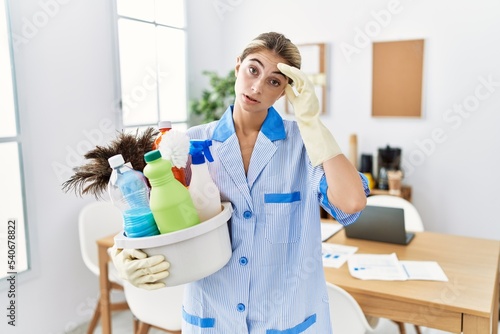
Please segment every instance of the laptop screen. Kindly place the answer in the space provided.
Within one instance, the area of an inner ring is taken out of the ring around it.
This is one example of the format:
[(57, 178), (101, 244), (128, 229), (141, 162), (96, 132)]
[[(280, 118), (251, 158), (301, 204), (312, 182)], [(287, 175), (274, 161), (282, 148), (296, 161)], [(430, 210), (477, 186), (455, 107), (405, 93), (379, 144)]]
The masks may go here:
[(406, 232), (404, 220), (404, 209), (400, 208), (367, 205), (357, 220), (353, 223), (345, 227), (345, 232), (347, 237), (354, 238), (399, 244), (407, 244), (412, 239), (414, 234)]

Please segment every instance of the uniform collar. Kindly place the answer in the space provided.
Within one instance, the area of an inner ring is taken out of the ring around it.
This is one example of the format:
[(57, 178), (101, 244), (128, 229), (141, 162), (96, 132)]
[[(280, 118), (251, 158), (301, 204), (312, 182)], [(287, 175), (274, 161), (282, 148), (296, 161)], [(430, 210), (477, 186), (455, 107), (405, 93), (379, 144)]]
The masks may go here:
[[(272, 106), (268, 109), (268, 113), (260, 130), (268, 139), (272, 141), (286, 139), (286, 134), (283, 122), (283, 120), (277, 111)], [(232, 135), (235, 131), (233, 119), (232, 115), (233, 109), (233, 104), (227, 108), (225, 112), (219, 121), (214, 131), (212, 139), (218, 141), (223, 142)]]

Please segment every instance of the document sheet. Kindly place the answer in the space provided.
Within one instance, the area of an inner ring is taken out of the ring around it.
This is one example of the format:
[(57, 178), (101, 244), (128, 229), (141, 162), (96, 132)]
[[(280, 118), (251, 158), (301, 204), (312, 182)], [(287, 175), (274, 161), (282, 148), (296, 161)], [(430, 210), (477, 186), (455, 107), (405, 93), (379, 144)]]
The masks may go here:
[(321, 224), (321, 235), (322, 241), (326, 241), (328, 239), (344, 227), (344, 226), (337, 222), (326, 222), (322, 221)]
[(322, 254), (323, 266), (325, 267), (340, 268), (347, 260), (349, 256), (355, 253), (359, 249), (356, 247), (336, 244), (328, 243), (322, 243)]
[(399, 261), (396, 254), (354, 254), (348, 257), (348, 266), (350, 274), (354, 277), (365, 280), (423, 280), (448, 281), (447, 276), (437, 262), (433, 261)]

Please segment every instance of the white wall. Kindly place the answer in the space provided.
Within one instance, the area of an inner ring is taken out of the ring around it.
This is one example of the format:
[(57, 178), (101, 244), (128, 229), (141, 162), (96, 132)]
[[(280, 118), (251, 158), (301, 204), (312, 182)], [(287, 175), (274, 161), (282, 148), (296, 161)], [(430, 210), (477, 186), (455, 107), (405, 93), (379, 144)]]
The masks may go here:
[[(370, 117), (370, 48), (365, 48), (348, 63), (338, 47), (342, 42), (353, 43), (356, 27), (362, 28), (373, 19), (370, 13), (387, 7), (387, 1), (331, 1), (263, 0), (219, 1), (189, 0), (190, 93), (194, 97), (207, 82), (199, 73), (206, 68), (223, 73), (233, 67), (235, 58), (248, 41), (262, 31), (274, 30), (283, 32), (295, 42), (326, 42), (331, 44), (331, 109), (324, 119), (345, 151), (350, 133), (358, 133), (361, 152), (371, 153), (388, 143), (402, 148), (406, 158), (419, 147), (414, 142), (429, 139), (431, 131), (441, 126), (448, 136), (405, 181), (413, 186), (414, 202), (422, 213), (428, 229), (442, 232), (500, 239), (500, 229), (495, 220), (495, 205), (500, 204), (496, 189), (495, 167), (499, 166), (499, 91), (497, 86), (494, 93), (456, 129), (442, 119), (444, 111), (474, 94), (480, 76), (492, 76), (495, 82), (500, 81), (500, 69), (496, 60), (500, 58), (500, 23), (493, 18), (500, 8), (491, 1), (478, 1), (473, 4), (466, 1), (401, 1), (402, 11), (393, 17), (391, 22), (375, 40), (426, 38), (424, 118), (416, 120), (375, 120)], [(87, 152), (91, 141), (105, 143), (113, 136), (114, 105), (116, 101), (112, 11), (109, 1), (87, 0), (11, 0), (13, 32), (21, 37), (29, 32), (28, 26), (37, 22), (39, 27), (30, 33), (24, 44), (19, 44), (15, 54), (23, 146), (33, 269), (28, 275), (21, 275), (18, 287), (18, 326), (14, 331), (2, 320), (0, 328), (1, 333), (62, 333), (89, 318), (98, 290), (97, 278), (88, 271), (80, 257), (77, 228), (77, 214), (83, 204), (93, 200), (61, 192), (61, 183), (70, 176), (69, 166), (78, 164), (75, 152)], [(4, 305), (6, 293), (1, 286), (0, 304)], [(47, 2), (57, 6), (42, 8)], [(44, 11), (48, 20), (42, 22)]]
[[(115, 91), (112, 26), (112, 13), (109, 1), (91, 0), (25, 0), (11, 1), (12, 29), (16, 36), (15, 62), (18, 88), (21, 133), (23, 144), (27, 204), (28, 208), (27, 221), (30, 226), (31, 253), (33, 270), (28, 275), (20, 275), (17, 290), (17, 325), (15, 329), (7, 325), (5, 319), (0, 322), (0, 333), (37, 333), (44, 334), (61, 333), (88, 318), (93, 310), (98, 292), (98, 279), (84, 265), (80, 255), (77, 222), (77, 215), (83, 204), (93, 200), (62, 192), (60, 184), (71, 175), (70, 167), (79, 164), (77, 152), (84, 153), (91, 148), (90, 141), (104, 144), (115, 131), (113, 108)], [(5, 290), (1, 290), (0, 305), (5, 306), (7, 301)]]
[[(496, 184), (496, 170), (500, 164), (500, 65), (500, 21), (497, 16), (500, 9), (500, 2), (492, 0), (471, 1), (411, 1), (407, 0), (347, 1), (319, 1), (278, 0), (228, 1), (222, 0), (217, 3), (225, 3), (222, 20), (224, 45), (221, 55), (229, 68), (234, 67), (234, 57), (239, 54), (249, 40), (262, 32), (274, 30), (283, 33), (296, 43), (324, 42), (330, 45), (330, 107), (324, 121), (334, 134), (347, 154), (349, 134), (357, 133), (359, 146), (358, 152), (376, 154), (378, 149), (388, 144), (402, 148), (407, 174), (403, 182), (413, 187), (413, 201), (421, 213), (427, 230), (486, 238), (500, 239), (500, 227), (495, 209), (500, 203), (500, 196)], [(371, 41), (387, 41), (425, 38), (423, 117), (419, 119), (375, 119), (371, 117)], [(454, 106), (475, 102), (480, 103), (462, 116), (452, 111)], [(346, 57), (341, 48), (348, 44), (357, 48), (359, 52)], [(491, 93), (484, 87), (480, 78), (494, 82)], [(373, 28), (366, 40), (361, 39), (359, 31)], [(432, 142), (435, 130), (441, 132), (436, 138), (440, 143)], [(474, 98), (478, 91), (481, 99)]]
[(191, 96), (198, 96), (202, 90), (208, 87), (208, 79), (200, 74), (206, 70), (224, 74), (228, 69), (221, 59), (221, 51), (225, 41), (221, 38), (223, 33), (222, 28), (222, 23), (219, 18), (217, 11), (214, 9), (212, 1), (186, 1), (188, 36), (188, 73), (189, 77), (188, 84), (188, 94)]

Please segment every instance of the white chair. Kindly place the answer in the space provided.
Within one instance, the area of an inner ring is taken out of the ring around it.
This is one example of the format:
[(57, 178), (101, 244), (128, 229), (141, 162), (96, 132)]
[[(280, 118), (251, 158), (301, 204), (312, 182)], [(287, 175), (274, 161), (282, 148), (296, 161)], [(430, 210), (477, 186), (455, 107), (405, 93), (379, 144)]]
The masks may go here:
[(367, 318), (364, 314), (361, 308), (355, 299), (347, 292), (343, 289), (331, 283), (327, 282), (327, 289), (330, 307), (330, 315), (333, 333), (345, 334), (357, 334), (374, 333), (378, 322), (378, 318)]
[[(421, 218), (415, 206), (410, 202), (401, 197), (389, 195), (374, 195), (367, 198), (367, 205), (374, 206), (391, 207), (398, 208), (402, 208), (404, 211), (405, 228), (409, 231), (420, 232), (424, 231), (424, 226)], [(393, 321), (398, 327), (401, 334), (405, 334), (406, 330), (403, 322)], [(418, 325), (414, 325), (415, 330), (417, 334), (421, 333), (420, 327)]]
[(146, 290), (134, 286), (125, 280), (124, 285), (125, 296), (131, 311), (134, 316), (139, 322), (138, 328), (135, 334), (147, 334), (151, 327), (173, 333), (181, 333), (182, 325), (182, 305), (184, 289), (184, 285), (169, 287), (153, 290)]
[(414, 205), (410, 202), (402, 198), (397, 196), (387, 195), (374, 195), (367, 198), (367, 205), (374, 206), (390, 207), (399, 208), (403, 208), (404, 210), (405, 226), (408, 231), (420, 232), (424, 231), (424, 226), (421, 218), (417, 210)]
[[(79, 230), (80, 249), (83, 260), (88, 269), (99, 277), (99, 271), (98, 256), (96, 240), (118, 232), (123, 228), (122, 217), (120, 211), (109, 202), (92, 202), (81, 209), (78, 220)], [(123, 290), (122, 281), (118, 276), (117, 272), (111, 262), (109, 265), (109, 278), (111, 289)], [(101, 310), (100, 305), (101, 295), (100, 297), (87, 331), (88, 334), (93, 333), (101, 315)], [(110, 308), (112, 311), (119, 310), (125, 310), (129, 308), (126, 302), (119, 302), (115, 303), (111, 303)]]

